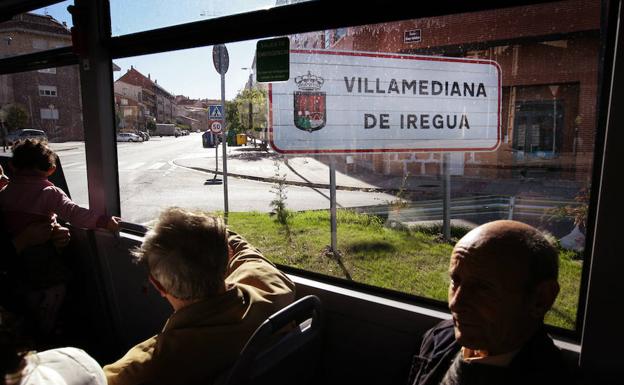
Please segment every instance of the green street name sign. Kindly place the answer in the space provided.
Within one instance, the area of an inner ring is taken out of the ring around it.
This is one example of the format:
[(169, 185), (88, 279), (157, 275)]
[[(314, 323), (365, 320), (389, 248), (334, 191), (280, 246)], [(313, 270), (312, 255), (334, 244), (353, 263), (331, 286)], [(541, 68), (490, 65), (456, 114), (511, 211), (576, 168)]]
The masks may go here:
[(287, 81), (289, 78), (289, 37), (282, 37), (273, 39), (261, 40), (257, 42), (256, 53), (256, 80), (259, 82), (266, 82)]

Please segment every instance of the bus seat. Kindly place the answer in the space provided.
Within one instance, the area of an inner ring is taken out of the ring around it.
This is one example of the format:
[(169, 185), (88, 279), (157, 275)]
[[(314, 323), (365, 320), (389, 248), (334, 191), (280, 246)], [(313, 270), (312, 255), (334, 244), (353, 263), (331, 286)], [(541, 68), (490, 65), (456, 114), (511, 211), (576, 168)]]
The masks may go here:
[[(265, 383), (278, 384), (302, 384), (312, 379), (320, 357), (321, 307), (321, 301), (317, 296), (308, 295), (272, 315), (258, 327), (241, 352), (239, 357), (230, 370), (216, 382), (221, 385), (261, 384)], [(292, 324), (297, 325), (284, 334), (283, 329)]]
[[(66, 181), (61, 163), (61, 162), (58, 156), (56, 158), (56, 172), (47, 178), (51, 182), (57, 187), (64, 191), (71, 200), (71, 197)], [(9, 154), (5, 154), (0, 157), (0, 164), (3, 168), (6, 175), (10, 178), (13, 176), (13, 171), (10, 165), (10, 160), (12, 156), (7, 155)]]

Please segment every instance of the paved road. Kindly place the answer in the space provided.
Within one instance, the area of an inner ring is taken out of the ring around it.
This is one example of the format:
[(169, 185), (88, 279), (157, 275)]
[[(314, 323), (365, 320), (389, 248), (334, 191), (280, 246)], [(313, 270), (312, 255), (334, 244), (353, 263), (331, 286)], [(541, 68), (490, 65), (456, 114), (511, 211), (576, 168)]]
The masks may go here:
[[(205, 159), (207, 168), (213, 168), (215, 149), (202, 149), (200, 133), (182, 137), (156, 137), (145, 143), (118, 143), (118, 158), (122, 217), (127, 221), (138, 223), (145, 223), (156, 217), (161, 209), (172, 205), (214, 211), (223, 209), (223, 185), (204, 184), (214, 175), (179, 166), (184, 159)], [(275, 198), (275, 194), (271, 192), (272, 184), (244, 179), (228, 178), (230, 211), (255, 211), (266, 212), (271, 211), (270, 202)], [(84, 147), (80, 142), (74, 145), (64, 144), (52, 144), (58, 151), (73, 199), (81, 205), (87, 205), (88, 201)], [(316, 189), (305, 187), (287, 186), (287, 206), (292, 210), (325, 209), (329, 208), (329, 191), (325, 189)], [(387, 194), (356, 191), (337, 191), (337, 202), (339, 206), (348, 207), (383, 204), (395, 197)], [(235, 152), (237, 148), (230, 148), (230, 153)]]

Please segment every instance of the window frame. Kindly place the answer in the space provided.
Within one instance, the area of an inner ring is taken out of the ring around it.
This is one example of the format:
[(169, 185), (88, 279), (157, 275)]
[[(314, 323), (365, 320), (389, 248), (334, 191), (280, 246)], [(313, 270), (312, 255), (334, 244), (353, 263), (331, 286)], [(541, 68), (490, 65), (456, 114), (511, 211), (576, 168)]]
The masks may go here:
[[(112, 58), (119, 58), (167, 52), (174, 50), (192, 48), (259, 38), (309, 32), (325, 31), (362, 25), (396, 21), (494, 9), (548, 2), (543, 1), (511, 2), (503, 4), (484, 2), (477, 5), (457, 4), (444, 1), (416, 10), (408, 10), (398, 4), (385, 6), (386, 13), (381, 17), (372, 13), (356, 12), (347, 20), (338, 13), (331, 12), (334, 8), (321, 1), (296, 4), (260, 11), (227, 16), (209, 20), (184, 24), (147, 31), (113, 37), (110, 42), (111, 54)], [(377, 295), (392, 299), (398, 299), (416, 304), (422, 304), (444, 311), (448, 311), (447, 303), (428, 298), (333, 277), (284, 265), (279, 265), (284, 271), (339, 286)], [(581, 282), (576, 327), (573, 331), (547, 325), (548, 330), (560, 336), (576, 341), (580, 341), (585, 307), (587, 272), (591, 263), (591, 251), (587, 250), (585, 256)], [(592, 197), (596, 196), (599, 171), (602, 167), (600, 146), (602, 134), (597, 133), (592, 176)], [(283, 21), (289, 13), (306, 14), (313, 14), (320, 11), (327, 19), (313, 18), (304, 20), (298, 19), (296, 24)], [(234, 25), (249, 25), (245, 30), (228, 31), (227, 26), (230, 22)], [(596, 207), (590, 203), (588, 223), (593, 223)], [(218, 30), (224, 33), (212, 35), (199, 32), (208, 30)], [(609, 31), (605, 31), (605, 35), (615, 35), (615, 29), (612, 25)], [(604, 105), (604, 100), (598, 92), (600, 105)], [(589, 230), (587, 236), (589, 245), (591, 241)], [(601, 109), (599, 115), (604, 115), (605, 110)], [(605, 82), (607, 77), (602, 78)]]
[[(80, 59), (70, 46), (0, 60), (0, 74), (14, 73), (81, 63), (81, 86), (96, 84), (96, 79), (84, 77), (82, 71), (89, 66), (111, 67), (111, 59), (115, 59), (246, 40), (378, 23), (545, 3), (545, 1), (512, 1), (503, 3), (485, 0), (476, 3), (441, 1), (417, 7), (406, 7), (402, 4), (384, 4), (384, 12), (370, 12), (365, 9), (355, 10), (348, 17), (335, 11), (335, 5), (324, 1), (308, 2), (184, 24), (148, 31), (111, 37), (110, 16), (108, 0), (94, 0), (89, 6), (85, 0), (76, 0), (76, 4), (92, 8), (90, 18), (94, 14), (109, 15), (98, 19), (98, 24), (87, 29), (98, 31), (90, 39), (89, 52), (81, 54), (94, 60), (90, 63)], [(615, 66), (614, 61), (617, 41), (617, 23), (620, 19), (621, 1), (603, 0), (603, 13), (607, 16), (606, 25), (602, 25), (604, 36), (602, 54), (605, 70), (599, 75), (598, 126), (592, 174), (592, 191), (587, 222), (587, 248), (582, 275), (580, 299), (577, 316), (576, 330), (570, 333), (560, 328), (549, 328), (557, 334), (567, 336), (580, 343), (587, 339), (588, 332), (584, 320), (592, 316), (586, 314), (585, 304), (591, 301), (600, 301), (598, 295), (592, 295), (587, 287), (598, 260), (602, 271), (608, 274), (608, 267), (617, 263), (605, 256), (596, 257), (597, 228), (602, 232), (599, 240), (616, 243), (619, 235), (607, 229), (610, 221), (606, 214), (611, 208), (602, 210), (601, 217), (599, 200), (608, 185), (611, 191), (617, 190), (616, 178), (605, 180), (600, 177), (616, 170), (616, 165), (605, 161), (604, 148), (615, 146), (617, 131), (612, 129), (607, 140), (608, 123), (620, 119), (624, 112), (614, 109), (612, 95), (624, 81), (614, 82)], [(85, 146), (92, 155), (87, 158), (88, 168), (95, 171), (89, 173), (89, 191), (91, 207), (101, 207), (110, 213), (119, 213), (119, 179), (117, 173), (115, 133), (106, 133), (106, 127), (112, 127), (112, 113), (98, 126), (91, 129), (93, 137), (106, 137), (100, 144), (86, 138)], [(363, 284), (343, 280), (283, 266), (284, 270), (315, 279), (393, 299), (397, 298), (416, 304), (427, 304), (427, 299)], [(9, 15), (39, 8), (59, 1), (11, 1), (0, 7), (1, 14)], [(110, 98), (92, 102), (94, 111), (113, 110), (114, 98), (109, 91)], [(294, 14), (322, 14), (324, 18), (290, 18)], [(592, 286), (604, 291), (600, 281), (609, 281), (600, 276), (592, 280)], [(97, 185), (95, 175), (103, 173), (109, 177)], [(605, 335), (597, 325), (591, 328), (595, 336)], [(230, 28), (233, 25), (248, 25), (245, 29)], [(605, 255), (609, 254), (603, 247), (600, 252)], [(624, 285), (618, 280), (619, 288)], [(589, 342), (600, 338), (592, 337)], [(437, 307), (439, 303), (428, 304)]]
[[(58, 90), (57, 86), (41, 85), (38, 86), (39, 96), (42, 97), (58, 97)], [(50, 94), (46, 94), (47, 91)]]

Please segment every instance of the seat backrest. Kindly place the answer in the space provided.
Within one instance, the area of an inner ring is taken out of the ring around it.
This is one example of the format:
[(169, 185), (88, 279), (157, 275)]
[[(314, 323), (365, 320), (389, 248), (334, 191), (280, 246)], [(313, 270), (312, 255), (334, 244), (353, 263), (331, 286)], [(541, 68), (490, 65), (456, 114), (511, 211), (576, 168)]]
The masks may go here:
[[(56, 171), (47, 179), (51, 182), (57, 187), (61, 189), (71, 198), (64, 174), (60, 159), (57, 156), (56, 161)], [(10, 179), (13, 175), (12, 169), (9, 164), (11, 157), (8, 154), (4, 155), (0, 155), (0, 164), (3, 168), (5, 173)]]
[(313, 295), (308, 295), (272, 315), (258, 327), (241, 352), (238, 359), (228, 373), (220, 383), (226, 385), (259, 384), (270, 382), (272, 384), (301, 384), (312, 377), (320, 358), (321, 306), (320, 299)]

